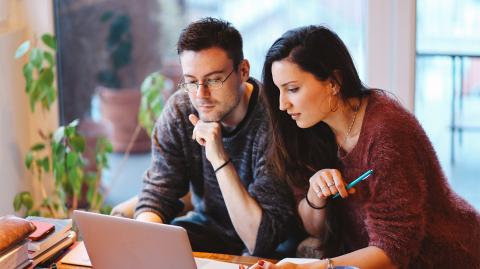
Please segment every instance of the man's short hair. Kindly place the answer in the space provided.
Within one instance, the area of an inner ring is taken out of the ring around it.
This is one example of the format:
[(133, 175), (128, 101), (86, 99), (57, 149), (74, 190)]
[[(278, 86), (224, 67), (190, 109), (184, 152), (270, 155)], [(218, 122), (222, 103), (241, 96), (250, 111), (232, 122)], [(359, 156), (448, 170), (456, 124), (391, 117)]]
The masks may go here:
[(239, 64), (243, 59), (243, 52), (242, 48), (243, 44), (241, 34), (230, 23), (222, 20), (209, 17), (207, 17), (191, 23), (181, 32), (177, 45), (177, 51), (179, 55), (184, 51), (189, 50), (197, 52), (201, 50), (213, 47), (218, 47), (226, 51), (229, 58), (232, 59), (234, 65), (234, 69), (237, 70)]

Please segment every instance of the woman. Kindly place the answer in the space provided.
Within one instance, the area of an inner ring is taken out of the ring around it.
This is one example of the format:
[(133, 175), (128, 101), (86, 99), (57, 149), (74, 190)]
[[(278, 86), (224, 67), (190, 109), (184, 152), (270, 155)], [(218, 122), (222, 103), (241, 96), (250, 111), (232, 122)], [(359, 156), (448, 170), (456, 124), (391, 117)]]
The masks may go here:
[[(272, 122), (273, 137), (270, 147), (271, 160), (278, 173), (285, 175), (298, 197), (298, 213), (309, 235), (324, 239), (325, 259), (314, 263), (303, 265), (284, 264), (275, 266), (267, 262), (258, 263), (252, 268), (328, 268), (334, 265), (352, 265), (363, 269), (374, 268), (480, 268), (480, 216), (474, 209), (450, 189), (430, 141), (416, 119), (384, 91), (369, 89), (362, 85), (352, 59), (345, 45), (336, 34), (326, 28), (318, 26), (309, 26), (288, 31), (272, 45), (267, 54), (263, 72), (264, 96), (267, 101)], [(373, 175), (347, 192), (346, 185), (369, 169), (374, 170)], [(342, 198), (331, 199), (338, 192)]]

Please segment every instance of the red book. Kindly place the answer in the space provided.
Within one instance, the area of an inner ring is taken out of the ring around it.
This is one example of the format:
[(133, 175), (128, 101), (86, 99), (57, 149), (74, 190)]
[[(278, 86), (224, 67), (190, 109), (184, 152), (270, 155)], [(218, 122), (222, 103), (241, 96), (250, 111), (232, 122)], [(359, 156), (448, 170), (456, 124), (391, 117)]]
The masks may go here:
[(29, 235), (29, 239), (33, 241), (37, 241), (42, 239), (46, 236), (51, 233), (55, 230), (55, 226), (53, 224), (45, 222), (39, 221), (30, 221), (36, 226), (36, 230), (33, 233)]

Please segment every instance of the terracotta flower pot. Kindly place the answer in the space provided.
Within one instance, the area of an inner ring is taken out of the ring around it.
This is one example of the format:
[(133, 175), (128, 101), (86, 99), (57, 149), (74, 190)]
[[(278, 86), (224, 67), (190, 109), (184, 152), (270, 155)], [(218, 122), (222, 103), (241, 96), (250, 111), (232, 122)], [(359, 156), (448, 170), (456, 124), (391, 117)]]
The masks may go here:
[[(102, 121), (106, 123), (108, 137), (113, 146), (113, 152), (125, 152), (133, 136), (138, 124), (138, 115), (141, 98), (141, 93), (139, 90), (131, 89), (112, 89), (99, 86), (101, 87), (96, 87), (100, 97), (100, 108), (102, 116)], [(151, 147), (150, 139), (147, 133), (142, 129), (133, 143), (131, 150), (131, 152), (145, 152), (150, 151)]]

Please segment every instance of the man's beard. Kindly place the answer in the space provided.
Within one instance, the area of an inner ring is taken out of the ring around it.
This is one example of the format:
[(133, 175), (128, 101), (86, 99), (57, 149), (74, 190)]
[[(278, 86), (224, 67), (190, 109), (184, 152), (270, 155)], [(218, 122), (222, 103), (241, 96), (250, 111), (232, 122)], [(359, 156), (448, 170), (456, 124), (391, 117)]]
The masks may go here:
[(205, 114), (198, 110), (200, 120), (204, 121), (205, 122), (220, 122), (222, 121), (231, 114), (234, 109), (239, 105), (241, 96), (237, 94), (236, 98), (232, 104), (221, 111), (214, 111)]

